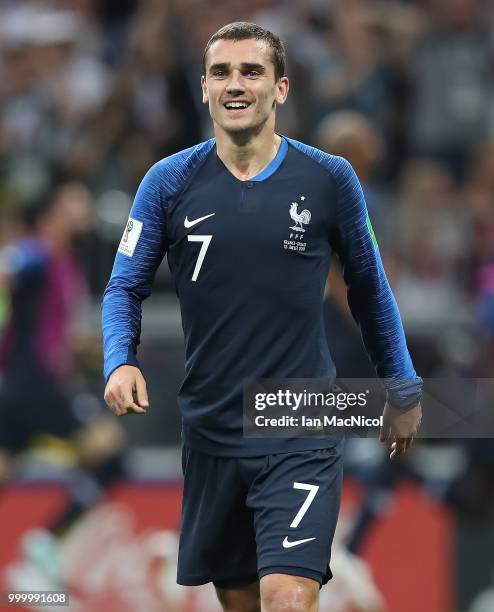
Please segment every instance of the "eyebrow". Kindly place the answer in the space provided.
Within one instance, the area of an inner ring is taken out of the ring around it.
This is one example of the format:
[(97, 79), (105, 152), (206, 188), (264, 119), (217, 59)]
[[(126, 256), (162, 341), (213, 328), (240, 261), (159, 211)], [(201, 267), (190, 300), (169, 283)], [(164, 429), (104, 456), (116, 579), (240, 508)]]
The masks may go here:
[[(253, 63), (243, 62), (241, 64), (241, 68), (248, 71), (252, 70), (256, 70), (260, 73), (265, 73), (266, 69), (262, 64), (257, 63)], [(209, 71), (211, 73), (216, 70), (228, 70), (231, 65), (229, 62), (223, 62), (221, 63), (216, 63), (210, 66)]]

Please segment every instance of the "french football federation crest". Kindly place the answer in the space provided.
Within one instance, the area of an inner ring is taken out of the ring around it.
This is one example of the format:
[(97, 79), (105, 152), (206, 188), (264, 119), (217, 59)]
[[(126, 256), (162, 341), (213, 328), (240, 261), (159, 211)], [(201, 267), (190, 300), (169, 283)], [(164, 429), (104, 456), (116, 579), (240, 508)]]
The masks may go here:
[(311, 212), (307, 209), (303, 209), (299, 214), (298, 209), (298, 202), (292, 202), (290, 208), (289, 212), (290, 216), (295, 223), (295, 225), (289, 228), (293, 230), (299, 232), (304, 232), (306, 231), (303, 225), (308, 225), (311, 219)]
[[(311, 213), (308, 209), (304, 209), (300, 212), (298, 212), (298, 202), (293, 202), (290, 204), (289, 213), (291, 218), (296, 224), (290, 227), (291, 233), (283, 242), (283, 247), (285, 250), (303, 253), (306, 249), (307, 243), (302, 241), (305, 239), (304, 233), (307, 229), (302, 226), (309, 224), (311, 219)], [(306, 198), (303, 194), (299, 199), (303, 203)]]

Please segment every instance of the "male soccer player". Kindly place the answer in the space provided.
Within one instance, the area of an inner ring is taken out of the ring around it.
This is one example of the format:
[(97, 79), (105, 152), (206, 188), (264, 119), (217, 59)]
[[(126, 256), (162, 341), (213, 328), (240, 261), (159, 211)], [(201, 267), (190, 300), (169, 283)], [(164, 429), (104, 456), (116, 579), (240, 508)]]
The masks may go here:
[(211, 37), (205, 49), (201, 93), (213, 119), (215, 138), (161, 160), (148, 171), (137, 193), (103, 300), (103, 322), (106, 386), (105, 399), (115, 414), (145, 413), (148, 405), (145, 381), (135, 355), (140, 335), (141, 301), (150, 294), (154, 273), (166, 252), (181, 308), (186, 350), (186, 375), (178, 397), (183, 420), (183, 465), (185, 479), (177, 582), (195, 586), (212, 581), (225, 611), (317, 611), (319, 587), (331, 577), (328, 562), (339, 505), (342, 471), (340, 438), (259, 439), (242, 437), (242, 389), (245, 378), (334, 378), (333, 367), (323, 329), (322, 302), (330, 259), (335, 252), (342, 262), (352, 311), (360, 325), (365, 345), (389, 393), (381, 439), (389, 443), (392, 457), (407, 451), (419, 424), (421, 379), (416, 375), (405, 342), (401, 320), (381, 262), (360, 185), (349, 162), (275, 133), (275, 107), (284, 103), (288, 93), (284, 49), (278, 37), (254, 24), (241, 22), (226, 25)]

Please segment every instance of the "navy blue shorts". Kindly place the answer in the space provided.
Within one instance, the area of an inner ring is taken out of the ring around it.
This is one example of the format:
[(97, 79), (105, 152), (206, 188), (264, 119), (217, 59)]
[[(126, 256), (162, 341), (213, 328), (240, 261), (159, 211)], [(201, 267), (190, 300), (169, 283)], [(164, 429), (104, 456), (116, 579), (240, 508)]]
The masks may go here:
[(183, 450), (184, 488), (177, 582), (182, 585), (198, 585), (212, 582), (219, 588), (238, 588), (257, 581), (266, 574), (279, 573), (308, 577), (324, 585), (332, 576), (329, 566), (331, 548), (340, 504), (342, 477), (342, 445), (336, 448), (305, 451), (256, 457), (235, 458), (206, 455), (187, 448)]

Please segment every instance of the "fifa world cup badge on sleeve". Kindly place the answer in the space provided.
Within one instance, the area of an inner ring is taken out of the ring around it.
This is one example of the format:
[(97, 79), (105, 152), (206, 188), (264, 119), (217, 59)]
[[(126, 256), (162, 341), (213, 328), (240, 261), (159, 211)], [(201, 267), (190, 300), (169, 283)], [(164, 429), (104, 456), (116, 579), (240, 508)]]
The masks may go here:
[(141, 221), (129, 217), (128, 221), (118, 248), (118, 252), (130, 257), (134, 256), (133, 255), (142, 230), (143, 224)]

